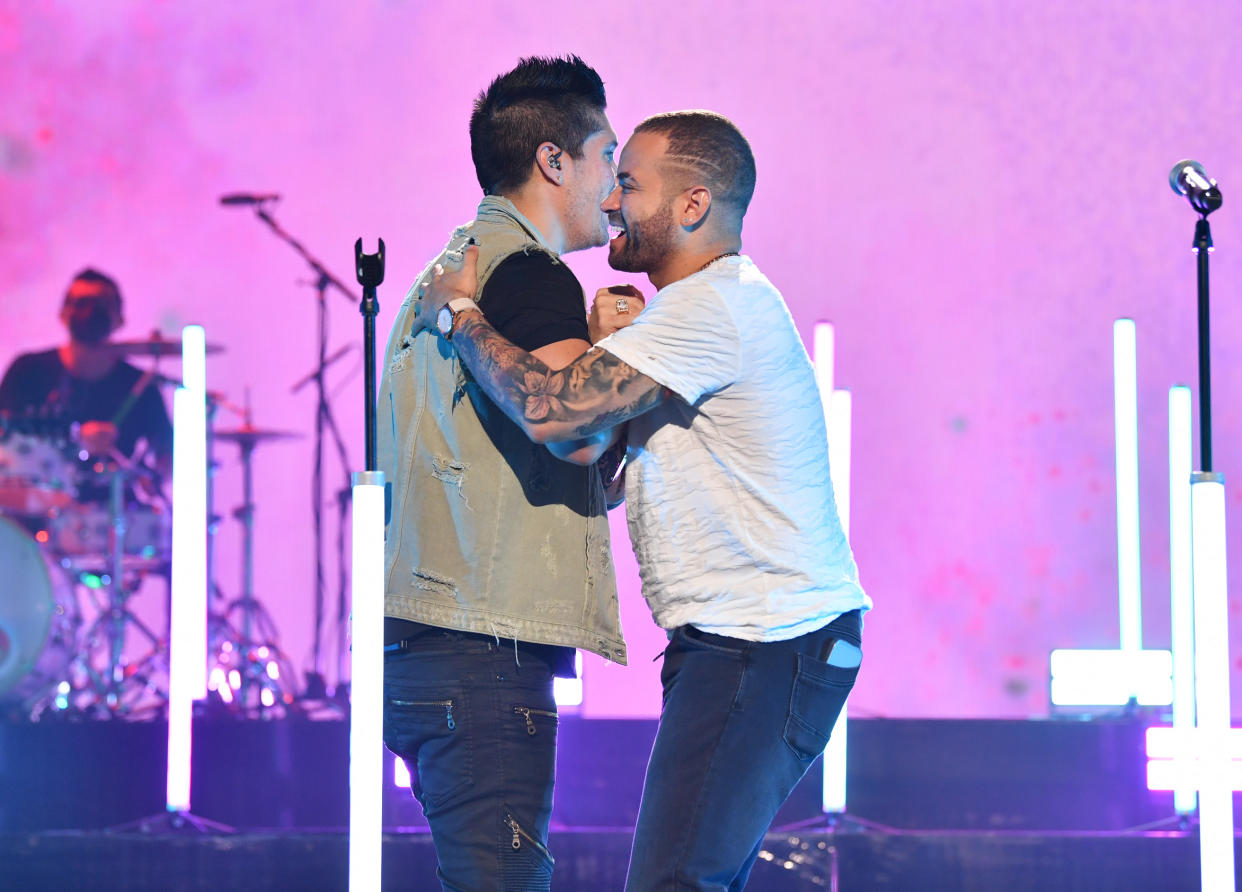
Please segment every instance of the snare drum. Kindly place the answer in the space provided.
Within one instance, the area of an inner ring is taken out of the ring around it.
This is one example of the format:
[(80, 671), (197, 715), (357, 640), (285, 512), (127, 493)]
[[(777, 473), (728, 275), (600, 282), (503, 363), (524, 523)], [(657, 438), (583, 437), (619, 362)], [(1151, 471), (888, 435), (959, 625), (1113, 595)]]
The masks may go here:
[(29, 704), (61, 680), (77, 649), (76, 639), (81, 620), (73, 585), (50, 556), (25, 529), (7, 518), (0, 517), (0, 573), (5, 578), (0, 590), (0, 704)]
[(0, 509), (28, 515), (39, 515), (68, 506), (74, 501), (76, 494), (75, 478), (76, 469), (74, 459), (56, 441), (24, 433), (12, 433), (0, 441)]
[[(105, 506), (96, 504), (82, 504), (69, 507), (50, 520), (49, 529), (51, 548), (58, 554), (75, 557), (89, 555), (106, 555), (111, 553), (110, 534), (113, 524), (111, 513)], [(145, 505), (131, 505), (124, 510), (122, 517), (125, 526), (123, 554), (151, 558), (169, 555), (171, 547), (171, 532), (168, 514)]]

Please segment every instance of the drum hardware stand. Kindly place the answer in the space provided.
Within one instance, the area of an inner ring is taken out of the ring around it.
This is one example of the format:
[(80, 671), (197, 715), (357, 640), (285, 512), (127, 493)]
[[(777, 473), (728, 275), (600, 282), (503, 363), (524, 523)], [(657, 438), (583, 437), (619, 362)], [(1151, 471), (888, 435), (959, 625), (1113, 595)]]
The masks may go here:
[(238, 443), (243, 471), (243, 503), (232, 514), (241, 523), (243, 540), (242, 590), (240, 596), (226, 605), (219, 631), (224, 638), (221, 647), (236, 653), (237, 685), (227, 678), (224, 683), (236, 689), (235, 702), (245, 710), (253, 708), (260, 711), (283, 706), (292, 701), (292, 692), (288, 690), (292, 677), (288, 661), (276, 643), (278, 633), (274, 621), (254, 594), (254, 487), (252, 463), (255, 447), (266, 438), (278, 438), (257, 430), (250, 434), (251, 418), (247, 410), (244, 429), (228, 435)]
[[(312, 671), (307, 673), (305, 697), (309, 699), (325, 699), (327, 692), (322, 645), (326, 585), (323, 556), (323, 458), (325, 430), (331, 433), (345, 479), (344, 491), (350, 492), (350, 464), (344, 443), (332, 413), (326, 389), (327, 347), (327, 312), (326, 293), (330, 285), (351, 301), (358, 299), (351, 289), (337, 278), (295, 238), (282, 228), (267, 211), (263, 202), (255, 203), (255, 216), (306, 261), (316, 275), (314, 286), (317, 294), (318, 344), (317, 366), (310, 376), (316, 383), (317, 400), (315, 434), (315, 457), (311, 491), (316, 563), (315, 616)], [(348, 595), (343, 570), (340, 576), (338, 622), (344, 623), (344, 606)], [(341, 507), (341, 522), (343, 526), (348, 505), (347, 500)], [(343, 565), (344, 553), (338, 555), (338, 565)]]
[[(92, 696), (87, 706), (98, 706), (103, 715), (112, 716), (127, 714), (133, 705), (126, 702), (126, 688), (140, 681), (139, 695), (144, 692), (157, 694), (161, 702), (166, 696), (142, 668), (157, 661), (166, 648), (165, 642), (128, 608), (128, 600), (134, 590), (126, 584), (124, 546), (127, 529), (124, 507), (125, 480), (134, 472), (125, 467), (121, 457), (115, 454), (109, 484), (109, 504), (110, 526), (108, 538), (106, 600), (95, 604), (101, 611), (81, 639), (82, 645), (78, 656), (69, 667), (71, 676), (75, 667), (88, 681), (86, 688), (77, 691)], [(136, 662), (127, 665), (123, 656), (129, 627), (137, 629), (151, 645), (151, 651)], [(91, 651), (101, 642), (106, 648), (104, 668), (98, 671), (90, 660)], [(79, 571), (78, 563), (70, 556), (61, 562), (72, 572)], [(73, 706), (82, 709), (80, 698), (75, 697)]]

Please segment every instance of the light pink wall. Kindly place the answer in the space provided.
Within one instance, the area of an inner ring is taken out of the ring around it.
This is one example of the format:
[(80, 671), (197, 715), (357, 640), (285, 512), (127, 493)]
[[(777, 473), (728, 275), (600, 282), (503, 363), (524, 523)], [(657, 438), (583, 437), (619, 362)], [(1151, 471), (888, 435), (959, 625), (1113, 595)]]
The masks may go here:
[[(210, 383), (240, 403), (248, 387), (258, 425), (310, 432), (314, 400), (288, 390), (314, 363), (314, 303), (303, 264), (244, 211), (219, 208), (216, 196), (236, 189), (284, 193), (277, 217), (348, 280), (353, 239), (385, 237), (390, 265), (380, 302), (387, 313), (453, 224), (468, 218), (479, 194), (469, 161), (466, 123), (473, 94), (523, 54), (579, 52), (604, 75), (619, 134), (651, 112), (706, 106), (736, 119), (758, 155), (759, 185), (746, 228), (746, 249), (784, 292), (805, 337), (819, 318), (838, 323), (838, 382), (855, 393), (853, 541), (865, 583), (878, 605), (867, 626), (867, 669), (853, 701), (857, 715), (1018, 716), (1046, 713), (1047, 653), (1053, 647), (1103, 647), (1117, 644), (1111, 395), (1111, 320), (1125, 314), (1138, 319), (1146, 643), (1168, 646), (1166, 387), (1195, 379), (1193, 216), (1163, 182), (1175, 159), (1197, 156), (1221, 180), (1229, 202), (1214, 221), (1216, 466), (1229, 475), (1230, 555), (1242, 558), (1240, 438), (1242, 229), (1236, 197), (1242, 187), (1241, 8), (1237, 4), (912, 2), (755, 4), (704, 2), (540, 6), (517, 2), (188, 4), (117, 2), (0, 5), (0, 358), (57, 341), (56, 302), (73, 271), (89, 263), (116, 274), (126, 294), (130, 337), (196, 320), (229, 351), (210, 362)], [(313, 583), (308, 494), (310, 441), (260, 448), (258, 594), (274, 613), (296, 665), (309, 666)], [(588, 664), (588, 713), (654, 713), (661, 634), (649, 625), (619, 515), (613, 522), (633, 669)], [(361, 463), (358, 355), (331, 371), (335, 410)], [(331, 349), (360, 340), (356, 305), (331, 295)], [(617, 280), (599, 252), (569, 258), (588, 291)], [(222, 584), (235, 593), (238, 534), (228, 524), (221, 536)], [(220, 474), (222, 510), (237, 502), (238, 470), (230, 463)]]

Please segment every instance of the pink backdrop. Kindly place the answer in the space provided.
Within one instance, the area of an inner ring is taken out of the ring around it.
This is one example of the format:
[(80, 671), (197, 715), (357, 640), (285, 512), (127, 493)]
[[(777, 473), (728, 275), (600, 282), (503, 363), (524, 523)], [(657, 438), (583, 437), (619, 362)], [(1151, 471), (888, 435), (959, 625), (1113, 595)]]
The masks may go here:
[[(240, 403), (248, 389), (258, 425), (311, 432), (313, 395), (288, 390), (315, 362), (315, 306), (305, 265), (241, 209), (220, 208), (217, 196), (238, 189), (283, 193), (276, 216), (350, 282), (353, 239), (385, 237), (390, 262), (380, 301), (389, 319), (409, 281), (478, 200), (465, 127), (476, 91), (523, 54), (580, 53), (603, 74), (619, 135), (654, 111), (705, 106), (733, 117), (754, 144), (759, 184), (746, 227), (745, 249), (783, 290), (804, 337), (819, 318), (838, 323), (838, 384), (854, 391), (853, 547), (877, 609), (867, 624), (867, 667), (852, 701), (856, 715), (1019, 716), (1047, 714), (1047, 654), (1053, 647), (1109, 647), (1118, 643), (1112, 437), (1111, 320), (1125, 314), (1138, 320), (1145, 643), (1168, 646), (1166, 387), (1195, 381), (1193, 215), (1164, 182), (1171, 163), (1187, 155), (1205, 162), (1230, 199), (1215, 219), (1215, 464), (1227, 474), (1235, 584), (1242, 573), (1242, 470), (1238, 462), (1242, 360), (1241, 92), (1242, 8), (1234, 3), (790, 2), (757, 10), (742, 2), (583, 4), (323, 2), (192, 4), (114, 1), (0, 5), (0, 358), (58, 342), (57, 302), (74, 270), (90, 263), (116, 275), (125, 291), (129, 337), (195, 320), (228, 352), (209, 361), (209, 383)], [(286, 651), (303, 670), (311, 657), (313, 563), (309, 515), (310, 442), (261, 447), (258, 451), (258, 594), (276, 616)], [(631, 669), (588, 661), (586, 713), (600, 715), (655, 714), (662, 635), (649, 622), (619, 513), (614, 524)], [(353, 353), (328, 376), (353, 463), (361, 465), (359, 353)], [(331, 349), (360, 341), (356, 304), (331, 294)], [(597, 252), (569, 258), (589, 292), (618, 280)], [(238, 533), (230, 521), (220, 535), (222, 585), (236, 594)], [(237, 504), (239, 472), (227, 446), (219, 482), (222, 514)], [(346, 474), (329, 458), (329, 495)], [(336, 635), (326, 629), (325, 653), (333, 664)]]

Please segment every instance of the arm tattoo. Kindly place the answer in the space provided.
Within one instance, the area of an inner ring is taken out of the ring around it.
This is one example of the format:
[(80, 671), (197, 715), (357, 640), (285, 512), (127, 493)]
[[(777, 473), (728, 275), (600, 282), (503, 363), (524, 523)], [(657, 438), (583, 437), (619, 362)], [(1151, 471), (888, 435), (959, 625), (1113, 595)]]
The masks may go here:
[(460, 321), (451, 341), (458, 355), (490, 398), (532, 438), (546, 442), (588, 437), (649, 410), (666, 396), (665, 388), (606, 351), (593, 347), (565, 368), (554, 372), (545, 363), (508, 341), (479, 314), (471, 313)]

